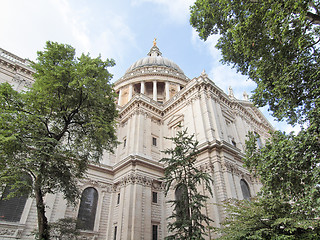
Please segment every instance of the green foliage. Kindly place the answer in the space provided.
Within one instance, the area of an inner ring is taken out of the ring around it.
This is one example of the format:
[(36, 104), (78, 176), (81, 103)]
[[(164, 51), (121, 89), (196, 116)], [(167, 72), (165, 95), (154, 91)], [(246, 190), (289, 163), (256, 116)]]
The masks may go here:
[(224, 228), (217, 230), (225, 235), (219, 239), (288, 239), (292, 240), (307, 239), (320, 239), (320, 224), (319, 220), (320, 214), (320, 189), (319, 185), (320, 181), (320, 159), (319, 152), (320, 148), (318, 136), (308, 129), (301, 131), (298, 135), (291, 134), (286, 134), (279, 131), (274, 132), (263, 148), (258, 149), (256, 140), (257, 136), (253, 133), (249, 133), (249, 138), (246, 142), (246, 156), (244, 160), (247, 168), (255, 175), (259, 177), (263, 186), (258, 197), (250, 202), (243, 200), (231, 200), (226, 202), (224, 206), (228, 215), (227, 219), (223, 224)]
[(318, 136), (307, 130), (302, 130), (299, 134), (295, 135), (291, 134), (287, 135), (278, 131), (274, 132), (271, 139), (266, 143), (265, 147), (257, 151), (255, 146), (256, 142), (255, 137), (251, 132), (249, 135), (249, 139), (246, 143), (247, 148), (246, 153), (245, 164), (251, 172), (258, 174), (263, 185), (261, 192), (267, 196), (270, 194), (283, 201), (290, 202), (292, 206), (293, 214), (299, 213), (304, 214), (306, 219), (319, 218), (320, 216), (320, 162), (320, 146)]
[(37, 62), (31, 64), (36, 71), (34, 75), (35, 83), (27, 92), (15, 92), (8, 83), (0, 84), (0, 184), (9, 184), (18, 191), (22, 185), (21, 176), (28, 174), (33, 181), (23, 183), (23, 187), (36, 197), (38, 210), (44, 219), (38, 219), (41, 223), (46, 222), (44, 215), (43, 196), (48, 193), (63, 192), (64, 196), (69, 202), (73, 202), (79, 195), (77, 183), (78, 179), (83, 177), (90, 162), (99, 162), (104, 150), (111, 151), (117, 142), (115, 134), (115, 120), (117, 113), (115, 103), (115, 94), (109, 82), (111, 75), (106, 68), (114, 65), (113, 59), (104, 61), (99, 58), (93, 58), (83, 54), (79, 58), (75, 58), (75, 51), (71, 46), (51, 42), (47, 42), (45, 50), (38, 53)]
[(164, 183), (165, 181), (165, 194), (167, 195), (172, 186), (176, 193), (176, 199), (169, 201), (175, 209), (169, 218), (168, 229), (172, 234), (165, 239), (182, 239), (186, 240), (197, 239), (203, 239), (206, 231), (205, 225), (209, 226), (210, 222), (212, 221), (207, 215), (203, 213), (205, 206), (205, 201), (209, 198), (203, 191), (212, 194), (211, 188), (212, 180), (209, 174), (200, 170), (195, 166), (196, 158), (199, 154), (198, 147), (198, 142), (193, 139), (194, 135), (188, 137), (187, 130), (177, 132), (177, 137), (167, 138), (173, 142), (174, 147), (170, 149), (165, 149), (164, 153), (171, 157), (161, 159), (160, 162), (165, 163)]
[(320, 29), (318, 25), (320, 17), (319, 10), (320, 1), (316, 0), (235, 0), (197, 0), (191, 9), (191, 25), (197, 29), (201, 38), (206, 40), (209, 35), (219, 33), (221, 36), (216, 47), (222, 51), (224, 63), (232, 64), (240, 72), (248, 76), (257, 83), (257, 87), (254, 91), (253, 100), (259, 106), (264, 106), (268, 104), (273, 113), (279, 120), (285, 118), (292, 124), (310, 119), (313, 114), (319, 118), (319, 107), (320, 101), (318, 97), (320, 93), (319, 83), (320, 79), (319, 63), (320, 53), (319, 49)]
[(59, 219), (59, 220), (55, 222), (50, 224), (50, 230), (51, 234), (50, 235), (52, 239), (61, 240), (74, 240), (79, 239), (76, 237), (80, 235), (80, 231), (76, 228), (76, 220), (71, 218), (62, 218), (64, 219)]
[[(191, 25), (197, 29), (201, 38), (206, 39), (212, 34), (221, 34), (216, 48), (221, 50), (224, 63), (231, 64), (241, 73), (247, 75), (258, 84), (254, 91), (253, 100), (258, 106), (268, 105), (274, 116), (279, 120), (287, 120), (291, 125), (299, 124), (305, 127), (297, 135), (274, 132), (264, 148), (257, 149), (255, 136), (251, 133), (247, 142), (245, 164), (251, 172), (260, 178), (263, 185), (259, 200), (252, 203), (237, 202), (237, 205), (245, 209), (227, 208), (228, 211), (233, 211), (238, 214), (238, 218), (229, 218), (229, 227), (235, 229), (236, 225), (243, 226), (237, 230), (252, 228), (253, 235), (249, 238), (229, 238), (230, 232), (225, 231), (227, 239), (318, 239), (319, 227), (315, 222), (320, 216), (320, 153), (320, 76), (319, 65), (320, 51), (319, 47), (320, 35), (320, 0), (247, 0), (197, 0), (191, 10)], [(254, 218), (255, 210), (262, 213), (263, 218), (269, 221), (273, 220), (272, 224), (283, 230), (290, 229), (280, 236), (277, 228), (269, 228), (270, 234), (264, 235), (268, 229), (251, 221), (247, 222), (248, 228), (241, 224), (240, 217), (247, 219)], [(266, 215), (272, 208), (285, 210)], [(292, 235), (288, 234), (291, 230)]]
[(304, 215), (296, 214), (291, 214), (293, 210), (292, 205), (286, 202), (280, 201), (269, 196), (270, 197), (250, 199), (252, 201), (230, 199), (223, 204), (225, 210), (229, 213), (226, 219), (223, 223), (223, 228), (216, 230), (224, 235), (218, 240), (242, 240), (246, 239), (259, 240), (298, 240), (302, 239), (307, 240), (313, 240), (320, 239), (320, 222), (316, 219), (305, 219)]

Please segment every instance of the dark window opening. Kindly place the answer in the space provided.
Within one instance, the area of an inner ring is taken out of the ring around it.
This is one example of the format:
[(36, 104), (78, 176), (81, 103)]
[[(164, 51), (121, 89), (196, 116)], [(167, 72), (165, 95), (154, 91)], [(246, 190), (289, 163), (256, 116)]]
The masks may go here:
[(12, 197), (8, 199), (5, 198), (13, 191), (9, 185), (7, 186), (6, 186), (2, 194), (0, 201), (0, 220), (12, 222), (19, 222), (27, 200), (27, 195), (17, 196)]
[(112, 239), (116, 240), (117, 236), (117, 226), (115, 226), (114, 229), (114, 238)]
[(246, 181), (242, 179), (240, 181), (241, 191), (242, 189), (243, 198), (247, 200), (250, 200), (251, 196), (250, 191), (250, 189)]
[(117, 204), (120, 204), (120, 193), (118, 193), (117, 198)]
[(152, 225), (152, 240), (158, 240), (158, 225)]
[(123, 148), (127, 147), (126, 146), (126, 139), (124, 139), (123, 142)]
[(153, 146), (157, 146), (157, 138), (153, 137), (152, 138), (152, 144)]
[(152, 192), (152, 201), (153, 203), (157, 203), (157, 192)]
[(134, 84), (133, 88), (134, 96), (136, 94), (140, 94), (141, 90), (141, 85), (139, 82), (138, 84)]
[(77, 221), (77, 227), (78, 229), (89, 230), (93, 230), (94, 226), (96, 211), (98, 199), (98, 193), (96, 189), (91, 187), (89, 187), (84, 190), (82, 194), (80, 204)]

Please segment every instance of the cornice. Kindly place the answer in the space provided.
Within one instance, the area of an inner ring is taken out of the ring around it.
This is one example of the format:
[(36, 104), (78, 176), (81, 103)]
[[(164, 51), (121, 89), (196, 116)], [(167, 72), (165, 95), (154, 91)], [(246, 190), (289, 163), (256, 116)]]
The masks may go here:
[(163, 173), (164, 170), (163, 165), (158, 162), (142, 156), (140, 155), (136, 155), (132, 154), (130, 155), (129, 155), (113, 166), (113, 171), (114, 175), (115, 175), (129, 166), (131, 167), (142, 166), (149, 168), (147, 169), (152, 169), (159, 172), (159, 173)]
[(25, 73), (26, 75), (30, 75), (32, 79), (32, 75), (36, 72), (29, 66), (29, 61), (25, 59), (23, 59), (0, 48), (0, 64), (15, 71)]
[(140, 67), (135, 69), (132, 71), (127, 73), (122, 77), (114, 83), (115, 89), (117, 89), (117, 86), (127, 81), (129, 81), (136, 78), (140, 78), (146, 76), (162, 76), (169, 77), (168, 81), (175, 82), (174, 80), (179, 80), (185, 83), (186, 84), (190, 79), (183, 74), (171, 68), (162, 66), (143, 66), (145, 67)]

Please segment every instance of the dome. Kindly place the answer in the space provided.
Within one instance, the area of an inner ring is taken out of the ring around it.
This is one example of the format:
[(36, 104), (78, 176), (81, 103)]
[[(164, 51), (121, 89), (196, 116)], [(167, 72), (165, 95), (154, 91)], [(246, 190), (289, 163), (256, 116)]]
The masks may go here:
[(141, 67), (154, 66), (160, 66), (170, 68), (182, 74), (184, 74), (183, 72), (177, 64), (170, 60), (166, 58), (162, 57), (162, 54), (157, 46), (154, 44), (152, 48), (150, 50), (147, 57), (140, 59), (131, 65), (126, 72), (127, 73), (131, 72), (132, 71)]

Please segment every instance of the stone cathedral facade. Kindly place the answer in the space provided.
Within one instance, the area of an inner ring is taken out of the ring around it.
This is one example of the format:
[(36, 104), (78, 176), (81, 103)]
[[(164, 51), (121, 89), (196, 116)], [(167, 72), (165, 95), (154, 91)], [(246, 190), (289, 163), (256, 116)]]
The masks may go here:
[[(204, 73), (190, 80), (175, 62), (163, 57), (155, 42), (147, 56), (133, 63), (121, 78), (114, 83), (115, 90), (118, 94), (118, 102), (119, 114), (117, 134), (120, 144), (113, 154), (105, 154), (100, 165), (91, 165), (86, 179), (81, 180), (82, 196), (75, 207), (67, 204), (61, 193), (45, 196), (47, 218), (52, 223), (61, 218), (71, 217), (80, 220), (81, 239), (100, 240), (161, 240), (167, 235), (167, 217), (174, 211), (166, 201), (175, 198), (174, 190), (165, 198), (161, 180), (164, 170), (163, 165), (158, 162), (163, 156), (162, 150), (172, 147), (171, 142), (164, 137), (173, 137), (180, 128), (187, 129), (199, 142), (200, 153), (197, 160), (197, 168), (209, 172), (214, 181), (212, 188), (214, 194), (208, 201), (204, 210), (214, 221), (213, 225), (217, 227), (224, 217), (224, 211), (216, 204), (228, 198), (248, 198), (255, 195), (260, 187), (259, 181), (251, 176), (243, 166), (242, 158), (244, 154), (245, 141), (247, 132), (252, 131), (260, 135), (259, 144), (263, 144), (269, 136), (268, 131), (273, 129), (261, 112), (249, 101), (246, 93), (243, 100), (237, 100), (230, 89), (227, 95)], [(33, 198), (22, 197), (8, 201), (3, 201), (4, 191), (0, 199), (0, 239), (34, 239), (30, 234), (37, 227), (35, 202)], [(28, 66), (28, 61), (0, 48), (0, 82), (9, 82), (19, 91), (33, 84), (33, 70)], [(207, 239), (213, 239), (217, 237), (213, 232), (209, 232)]]

